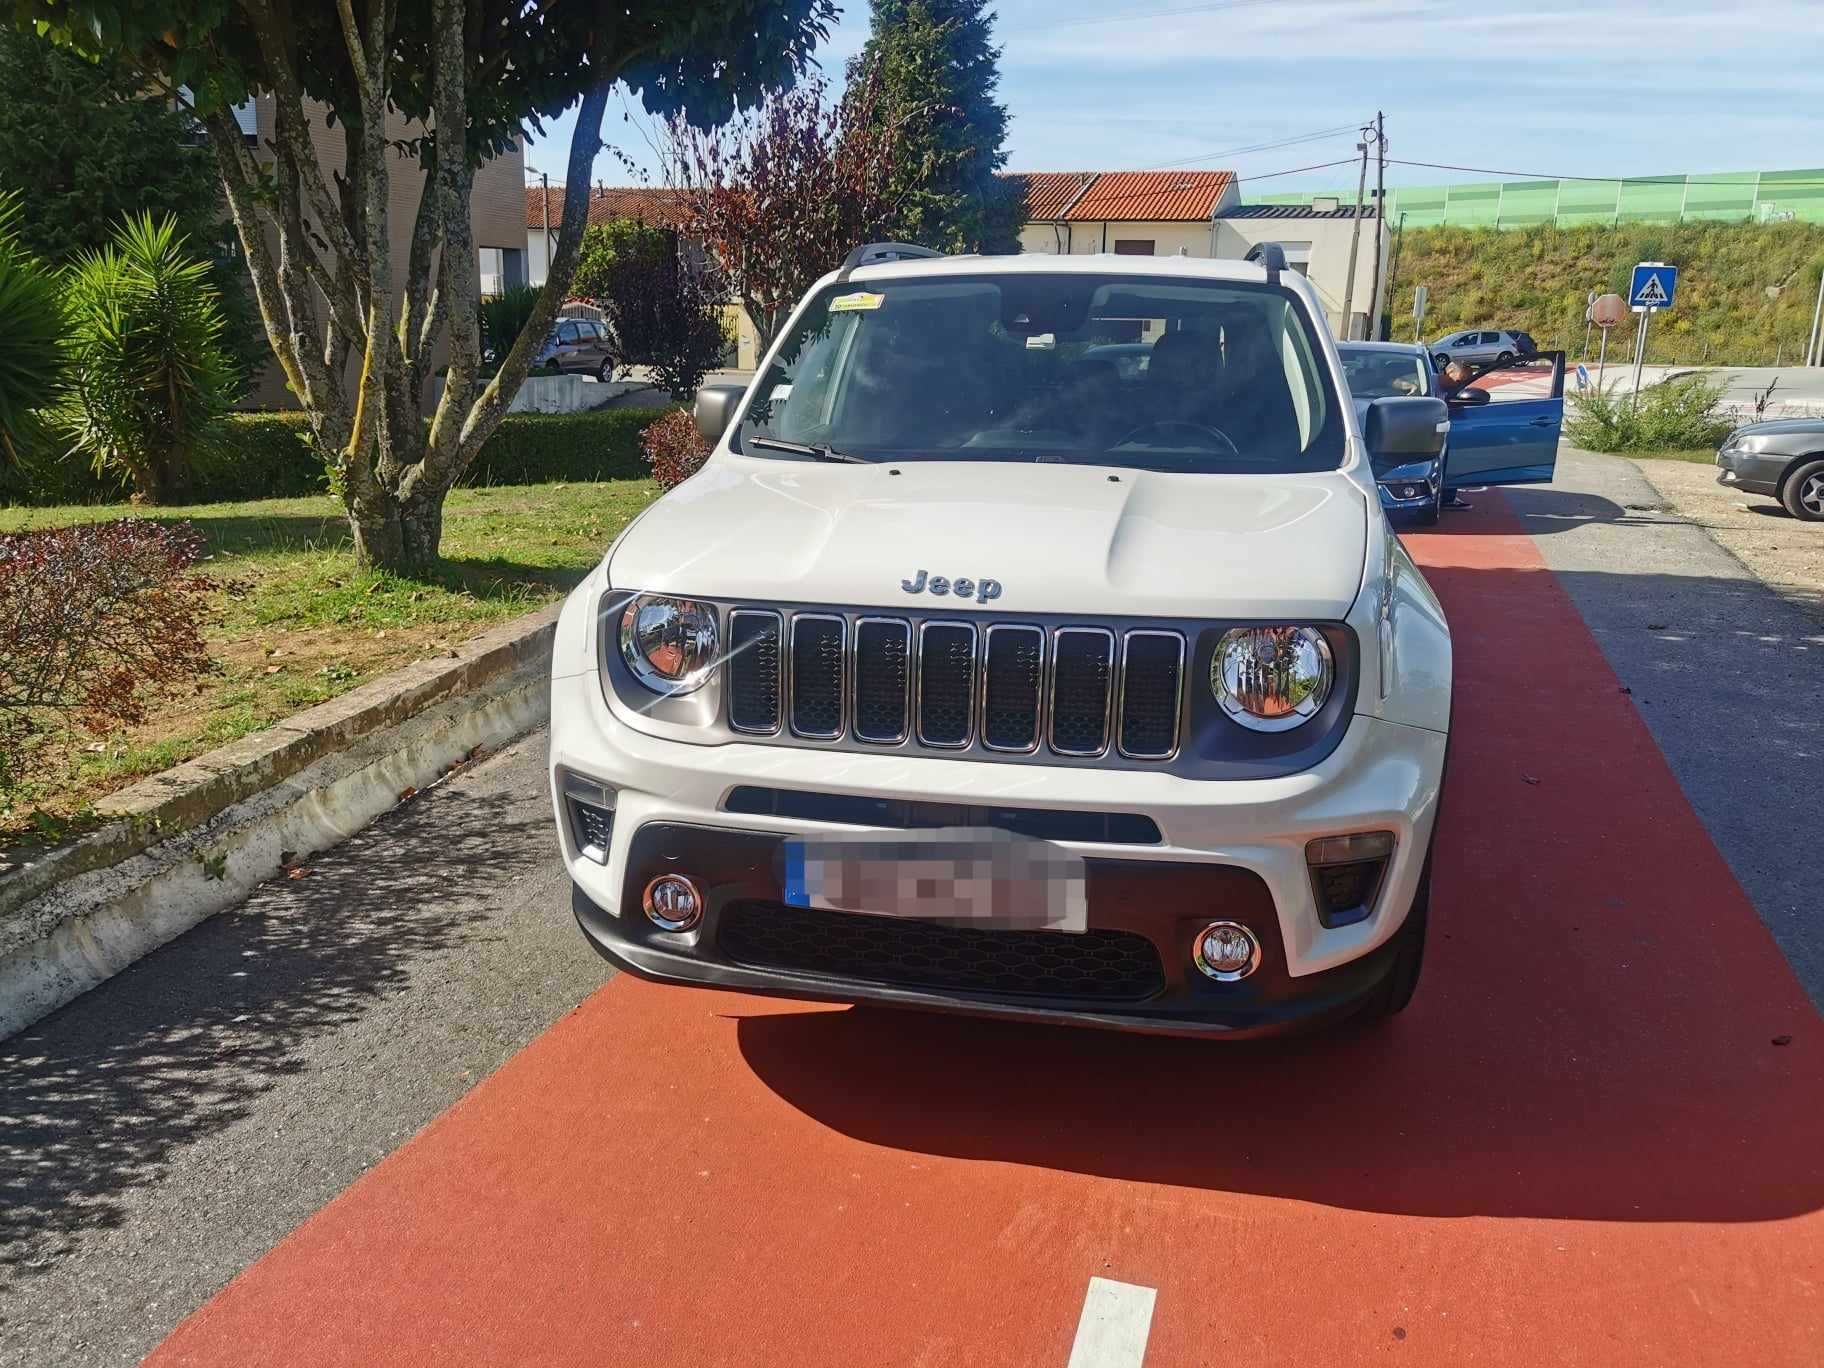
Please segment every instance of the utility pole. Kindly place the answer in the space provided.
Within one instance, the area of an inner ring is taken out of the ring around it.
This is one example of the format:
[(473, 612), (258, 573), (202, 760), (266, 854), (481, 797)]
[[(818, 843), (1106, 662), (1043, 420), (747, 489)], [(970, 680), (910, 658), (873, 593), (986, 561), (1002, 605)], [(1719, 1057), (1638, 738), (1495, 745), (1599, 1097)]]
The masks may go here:
[(1342, 329), (1344, 340), (1352, 340), (1352, 319), (1353, 297), (1368, 157), (1367, 137), (1370, 130), (1365, 126), (1362, 130), (1363, 141), (1359, 142), (1356, 149), (1361, 155), (1358, 183), (1343, 306)]
[[(543, 216), (543, 241), (545, 278), (548, 279), (552, 253), (551, 248), (551, 235), (549, 205), (549, 180), (548, 173), (541, 172), (541, 204)], [(539, 283), (542, 287), (543, 280)]]
[(1370, 294), (1372, 312), (1368, 335), (1371, 340), (1384, 340), (1380, 333), (1388, 284), (1387, 275), (1383, 273), (1383, 247), (1386, 211), (1385, 186), (1386, 140), (1384, 128), (1384, 112), (1377, 111), (1375, 126), (1377, 178), (1373, 232), (1375, 245), (1373, 287)]

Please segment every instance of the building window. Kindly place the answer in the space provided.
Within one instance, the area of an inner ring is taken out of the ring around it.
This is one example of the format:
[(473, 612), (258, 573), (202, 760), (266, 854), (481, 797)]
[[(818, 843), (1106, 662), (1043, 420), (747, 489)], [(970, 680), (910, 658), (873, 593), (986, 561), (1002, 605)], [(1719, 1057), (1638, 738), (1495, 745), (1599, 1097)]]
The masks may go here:
[(1116, 239), (1114, 243), (1114, 253), (1120, 255), (1155, 256), (1155, 240)]

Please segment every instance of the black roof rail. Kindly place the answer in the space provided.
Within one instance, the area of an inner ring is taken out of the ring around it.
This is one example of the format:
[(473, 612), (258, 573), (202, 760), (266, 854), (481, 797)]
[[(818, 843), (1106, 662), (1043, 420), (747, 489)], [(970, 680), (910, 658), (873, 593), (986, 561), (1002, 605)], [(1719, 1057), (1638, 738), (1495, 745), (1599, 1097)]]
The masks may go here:
[(1284, 248), (1276, 241), (1263, 241), (1250, 248), (1244, 260), (1262, 264), (1266, 271), (1269, 284), (1277, 284), (1279, 274), (1288, 268)]
[(900, 242), (879, 242), (860, 245), (846, 257), (836, 277), (838, 283), (846, 281), (854, 269), (861, 266), (906, 259), (941, 258), (945, 253), (919, 245)]

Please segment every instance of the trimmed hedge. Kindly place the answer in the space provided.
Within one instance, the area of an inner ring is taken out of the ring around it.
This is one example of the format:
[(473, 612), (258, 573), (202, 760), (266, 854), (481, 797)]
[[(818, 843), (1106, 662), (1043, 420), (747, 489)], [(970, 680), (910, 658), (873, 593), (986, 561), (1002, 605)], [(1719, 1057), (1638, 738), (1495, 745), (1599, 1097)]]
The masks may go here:
[[(559, 481), (589, 482), (649, 477), (639, 443), (645, 428), (669, 410), (664, 408), (623, 408), (562, 415), (508, 414), (460, 482), (464, 485), (526, 484)], [(204, 503), (301, 496), (328, 490), (327, 463), (316, 452), (309, 428), (301, 412), (234, 413), (226, 419), (224, 439), (211, 450), (198, 454), (186, 502)], [(121, 502), (131, 494), (124, 478), (97, 474), (75, 458), (0, 469), (0, 504), (54, 505)]]

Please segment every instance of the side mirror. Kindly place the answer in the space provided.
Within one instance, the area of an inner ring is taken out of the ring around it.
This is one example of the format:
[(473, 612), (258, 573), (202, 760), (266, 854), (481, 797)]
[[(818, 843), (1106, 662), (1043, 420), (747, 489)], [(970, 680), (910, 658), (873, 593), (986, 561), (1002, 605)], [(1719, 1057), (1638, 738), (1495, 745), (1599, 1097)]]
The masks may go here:
[(1373, 400), (1368, 406), (1364, 426), (1364, 439), (1372, 459), (1396, 464), (1436, 457), (1444, 450), (1449, 426), (1449, 409), (1442, 400), (1426, 397), (1390, 397)]
[(1486, 405), (1491, 401), (1489, 392), (1481, 389), (1468, 388), (1458, 391), (1450, 396), (1449, 402), (1454, 405), (1463, 406), (1473, 406)]
[(1434, 367), (1441, 372), (1449, 363), (1447, 353), (1441, 352), (1433, 354), (1432, 360)]
[(693, 419), (699, 432), (712, 443), (718, 441), (729, 426), (746, 388), (743, 384), (720, 383), (701, 386), (698, 390), (693, 407)]

